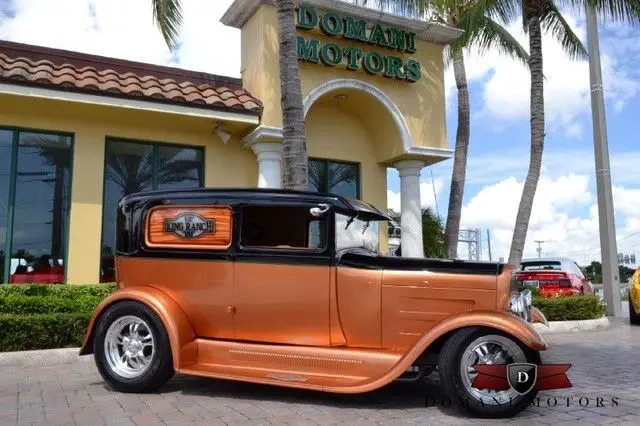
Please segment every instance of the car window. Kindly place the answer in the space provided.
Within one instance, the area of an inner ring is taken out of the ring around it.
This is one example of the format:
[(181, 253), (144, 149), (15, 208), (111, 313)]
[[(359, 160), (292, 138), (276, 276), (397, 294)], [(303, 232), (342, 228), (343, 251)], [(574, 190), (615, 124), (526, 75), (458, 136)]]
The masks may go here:
[(287, 206), (247, 206), (242, 208), (241, 235), (241, 245), (246, 248), (322, 250), (327, 246), (327, 226), (325, 217), (318, 218), (311, 215), (309, 207)]
[(585, 279), (585, 275), (583, 273), (581, 269), (577, 263), (573, 262), (573, 265), (575, 265), (575, 274), (578, 278), (583, 279)]
[(521, 262), (521, 271), (544, 270), (558, 270), (558, 271), (562, 270), (561, 266), (561, 262), (557, 261), (534, 261), (530, 262)]

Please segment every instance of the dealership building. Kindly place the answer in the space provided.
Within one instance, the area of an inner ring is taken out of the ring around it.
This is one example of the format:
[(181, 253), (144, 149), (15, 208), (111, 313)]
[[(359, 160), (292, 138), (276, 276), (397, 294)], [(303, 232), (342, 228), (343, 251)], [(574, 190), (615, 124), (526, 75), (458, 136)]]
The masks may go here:
[[(270, 0), (236, 0), (221, 19), (224, 24), (241, 30), (241, 75), (240, 79), (10, 42), (0, 41), (0, 282), (65, 282), (74, 284), (112, 281), (116, 202), (125, 194), (141, 190), (204, 187), (244, 187), (281, 188), (281, 144), (283, 136), (279, 72), (277, 11)], [(387, 168), (398, 169), (401, 183), (401, 243), (404, 256), (422, 256), (419, 177), (422, 168), (453, 157), (446, 138), (443, 48), (460, 35), (460, 31), (442, 25), (379, 12), (336, 0), (317, 0), (297, 11), (298, 54), (309, 159), (309, 189), (359, 198), (385, 210), (387, 202)], [(387, 250), (387, 228), (381, 229), (382, 250)]]

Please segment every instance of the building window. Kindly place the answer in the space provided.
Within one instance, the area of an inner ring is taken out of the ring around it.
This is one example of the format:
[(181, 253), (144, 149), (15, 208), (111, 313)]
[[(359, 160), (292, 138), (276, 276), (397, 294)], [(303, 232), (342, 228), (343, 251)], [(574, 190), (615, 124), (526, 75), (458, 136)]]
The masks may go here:
[(110, 139), (106, 140), (105, 159), (102, 230), (100, 282), (114, 282), (114, 267), (115, 227), (117, 202), (124, 196), (135, 192), (158, 189), (183, 189), (203, 187), (204, 183), (204, 156), (202, 148), (154, 143)]
[(19, 283), (64, 283), (66, 274), (65, 262), (66, 258), (71, 186), (72, 137), (67, 135), (30, 131), (0, 129), (0, 278), (2, 282)]
[(360, 197), (360, 169), (358, 163), (354, 163), (311, 158), (309, 160), (309, 190), (322, 193), (329, 193), (359, 199)]

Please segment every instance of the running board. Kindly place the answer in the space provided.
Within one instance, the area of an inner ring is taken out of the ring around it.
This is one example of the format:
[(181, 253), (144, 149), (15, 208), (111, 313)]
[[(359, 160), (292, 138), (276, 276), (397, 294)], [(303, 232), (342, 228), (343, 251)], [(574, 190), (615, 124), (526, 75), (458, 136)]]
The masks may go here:
[(371, 382), (385, 375), (402, 358), (400, 353), (377, 350), (275, 345), (197, 339), (195, 343), (197, 348), (197, 363), (181, 366), (180, 373), (205, 377), (224, 379), (291, 387), (321, 390), (353, 389)]

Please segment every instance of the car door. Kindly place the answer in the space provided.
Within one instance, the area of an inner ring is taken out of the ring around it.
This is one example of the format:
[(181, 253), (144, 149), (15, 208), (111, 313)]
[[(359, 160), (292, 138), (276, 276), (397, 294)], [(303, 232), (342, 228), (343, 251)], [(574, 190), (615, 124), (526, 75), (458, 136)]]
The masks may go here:
[(247, 204), (240, 208), (240, 233), (236, 249), (234, 281), (234, 321), (235, 337), (239, 340), (298, 345), (329, 346), (330, 249), (328, 242), (328, 217), (313, 217), (310, 209), (318, 206), (311, 203), (271, 204)]

